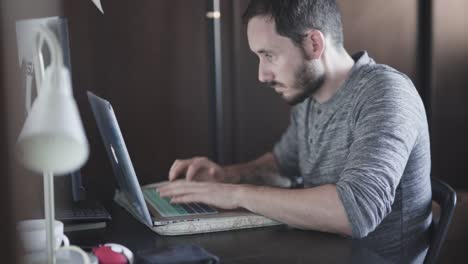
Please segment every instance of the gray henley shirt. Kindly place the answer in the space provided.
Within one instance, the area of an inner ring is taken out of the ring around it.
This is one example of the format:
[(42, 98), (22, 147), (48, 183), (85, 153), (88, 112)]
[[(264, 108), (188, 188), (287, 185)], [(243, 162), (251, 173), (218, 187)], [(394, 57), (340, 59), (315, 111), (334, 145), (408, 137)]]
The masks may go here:
[(427, 231), (431, 221), (430, 147), (428, 126), (424, 107), (420, 96), (409, 78), (391, 67), (375, 63), (364, 51), (353, 55), (355, 63), (349, 76), (337, 93), (329, 100), (321, 104), (310, 98), (291, 108), (291, 118), (289, 126), (273, 150), (282, 174), (289, 177), (302, 177), (305, 188), (328, 184), (335, 184), (352, 228), (352, 236), (371, 243), (378, 241), (381, 246), (379, 250), (381, 254), (398, 251), (403, 252), (412, 241), (426, 239)]

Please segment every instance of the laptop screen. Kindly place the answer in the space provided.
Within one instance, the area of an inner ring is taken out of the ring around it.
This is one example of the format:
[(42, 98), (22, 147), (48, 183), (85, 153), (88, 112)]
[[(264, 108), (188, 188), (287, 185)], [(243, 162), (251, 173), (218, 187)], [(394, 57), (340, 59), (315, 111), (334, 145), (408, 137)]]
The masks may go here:
[(110, 102), (95, 95), (88, 91), (87, 93), (89, 102), (91, 106), (99, 130), (114, 172), (118, 184), (118, 188), (126, 198), (136, 213), (150, 226), (153, 224), (150, 216), (137, 178), (121, 132), (117, 120)]

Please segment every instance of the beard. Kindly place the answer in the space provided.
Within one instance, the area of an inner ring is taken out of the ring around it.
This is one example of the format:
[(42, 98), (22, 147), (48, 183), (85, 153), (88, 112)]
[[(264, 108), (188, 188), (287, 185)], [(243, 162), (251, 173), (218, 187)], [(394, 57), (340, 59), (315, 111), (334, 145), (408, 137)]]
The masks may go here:
[[(298, 104), (302, 102), (316, 92), (323, 84), (325, 80), (325, 74), (323, 69), (317, 63), (313, 61), (309, 61), (305, 60), (304, 62), (298, 69), (294, 74), (294, 84), (291, 88), (297, 93), (291, 96), (284, 96), (283, 94), (283, 99), (290, 105), (294, 105)], [(271, 88), (278, 87), (287, 87), (283, 84), (279, 83), (275, 81), (267, 83)]]
[(323, 84), (325, 80), (325, 74), (318, 64), (313, 62), (305, 62), (298, 70), (295, 74), (295, 79), (296, 81), (293, 87), (299, 92), (293, 96), (289, 98), (285, 98), (286, 102), (290, 105), (295, 105), (302, 102), (307, 98), (314, 94)]

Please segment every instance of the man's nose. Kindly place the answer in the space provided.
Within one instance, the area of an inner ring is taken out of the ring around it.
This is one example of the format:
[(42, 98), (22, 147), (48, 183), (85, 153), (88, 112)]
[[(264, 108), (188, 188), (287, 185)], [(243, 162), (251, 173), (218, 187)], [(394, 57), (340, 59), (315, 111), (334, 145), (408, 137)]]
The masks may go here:
[(263, 83), (271, 81), (274, 79), (274, 74), (269, 69), (265, 67), (260, 63), (259, 66), (258, 77), (259, 81)]

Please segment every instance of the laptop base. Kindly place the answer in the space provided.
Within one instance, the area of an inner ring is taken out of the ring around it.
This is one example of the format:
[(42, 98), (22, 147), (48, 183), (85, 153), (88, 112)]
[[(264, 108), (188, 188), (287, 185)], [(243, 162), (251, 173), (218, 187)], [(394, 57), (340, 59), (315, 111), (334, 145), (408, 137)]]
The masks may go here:
[(138, 213), (134, 212), (134, 208), (128, 203), (128, 201), (122, 193), (116, 190), (114, 197), (114, 201), (121, 206), (141, 222), (147, 226), (153, 231), (161, 235), (170, 236), (186, 235), (195, 234), (216, 232), (252, 228), (269, 226), (282, 225), (278, 222), (263, 216), (252, 213), (245, 214), (245, 213), (233, 217), (232, 214), (219, 214), (219, 217), (203, 218), (185, 220), (175, 221), (176, 220), (163, 221), (153, 218), (154, 222), (152, 226), (148, 226)]

